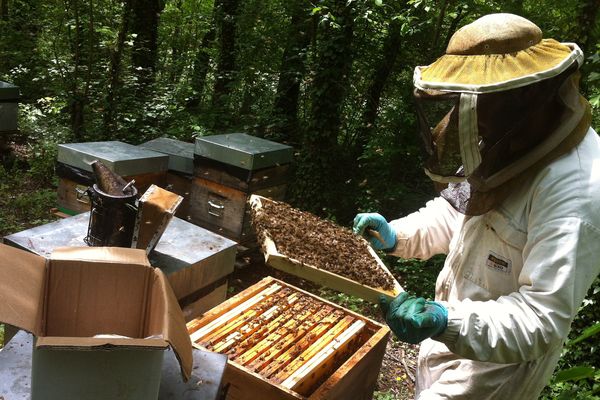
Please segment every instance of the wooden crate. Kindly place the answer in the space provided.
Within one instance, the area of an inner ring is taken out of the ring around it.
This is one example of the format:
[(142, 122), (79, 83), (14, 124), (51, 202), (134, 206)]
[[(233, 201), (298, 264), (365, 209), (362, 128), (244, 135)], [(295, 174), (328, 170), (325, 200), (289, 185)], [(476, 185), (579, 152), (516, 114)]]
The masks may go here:
[(238, 167), (196, 155), (194, 159), (194, 176), (249, 193), (253, 193), (259, 190), (284, 184), (287, 182), (289, 172), (290, 168), (290, 164), (276, 165), (264, 168), (253, 170), (249, 170)]
[[(72, 215), (90, 211), (90, 202), (88, 196), (79, 196), (77, 190), (84, 191), (93, 184), (93, 178), (83, 178), (83, 174), (81, 179), (74, 180), (69, 177), (63, 177), (59, 176), (59, 181), (57, 191), (57, 200), (59, 209), (67, 214)], [(155, 184), (162, 187), (166, 187), (165, 182), (166, 177), (164, 172), (149, 173), (125, 177), (123, 178), (127, 181), (135, 180), (135, 185), (139, 195), (143, 194), (151, 184)]]
[(57, 191), (57, 203), (60, 211), (72, 215), (90, 211), (91, 205), (89, 197), (78, 194), (78, 192), (84, 192), (90, 185), (78, 183), (66, 178), (60, 177), (59, 179)]
[(268, 277), (206, 313), (200, 318), (188, 322), (188, 331), (195, 347), (228, 354), (229, 360), (224, 379), (228, 400), (286, 399), (371, 399), (375, 387), (389, 335), (389, 329), (373, 321), (271, 277)]
[(169, 170), (166, 174), (164, 188), (183, 197), (183, 200), (176, 212), (175, 216), (185, 220), (189, 220), (189, 209), (191, 190), (192, 177), (178, 172)]
[[(189, 213), (191, 222), (243, 244), (252, 242), (254, 237), (250, 223), (249, 206), (247, 201), (252, 193), (247, 192), (229, 187), (204, 178), (195, 177), (192, 184)], [(279, 185), (258, 190), (254, 194), (278, 200), (284, 199), (286, 184)]]
[(189, 297), (180, 303), (186, 322), (188, 322), (200, 316), (207, 311), (225, 301), (227, 296), (228, 284), (228, 280), (224, 280), (223, 283), (213, 288), (212, 287), (204, 293), (200, 294), (200, 297), (196, 299)]

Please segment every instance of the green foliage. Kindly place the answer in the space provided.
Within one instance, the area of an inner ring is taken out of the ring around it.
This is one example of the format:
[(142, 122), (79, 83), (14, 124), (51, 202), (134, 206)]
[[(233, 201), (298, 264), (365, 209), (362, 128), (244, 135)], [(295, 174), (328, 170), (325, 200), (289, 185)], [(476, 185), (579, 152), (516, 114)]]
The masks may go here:
[(598, 346), (597, 336), (600, 332), (600, 310), (598, 306), (600, 302), (600, 277), (598, 276), (592, 285), (584, 302), (573, 322), (570, 335), (550, 385), (545, 388), (541, 398), (545, 400), (556, 399), (596, 399), (600, 398), (600, 372), (597, 368), (600, 363), (600, 352)]
[(396, 397), (392, 394), (385, 392), (376, 391), (373, 396), (373, 399), (376, 400), (396, 400)]
[(0, 215), (0, 236), (2, 236), (24, 230), (34, 226), (42, 225), (56, 219), (50, 215), (50, 209), (56, 205), (56, 190), (53, 188), (45, 188), (40, 186), (40, 183), (35, 180), (30, 173), (13, 170), (7, 170), (3, 167), (0, 167), (0, 207), (3, 211)]
[(445, 256), (440, 255), (433, 257), (427, 261), (423, 261), (412, 259), (385, 259), (392, 264), (390, 269), (399, 280), (404, 289), (418, 296), (433, 299), (435, 295), (435, 284), (437, 276), (441, 270), (445, 260)]

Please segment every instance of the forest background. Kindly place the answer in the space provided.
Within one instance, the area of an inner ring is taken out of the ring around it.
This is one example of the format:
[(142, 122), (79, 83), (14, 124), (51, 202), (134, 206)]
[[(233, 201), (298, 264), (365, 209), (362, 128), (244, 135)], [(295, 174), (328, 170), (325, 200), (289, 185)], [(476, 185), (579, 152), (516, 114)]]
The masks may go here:
[[(196, 137), (218, 133), (243, 132), (294, 146), (294, 168), (286, 200), (293, 205), (349, 227), (356, 212), (377, 211), (390, 219), (412, 212), (435, 194), (424, 175), (412, 99), (412, 76), (415, 65), (426, 65), (442, 54), (450, 37), (458, 27), (491, 12), (510, 12), (522, 15), (540, 26), (546, 37), (578, 43), (586, 55), (581, 82), (583, 92), (592, 104), (596, 131), (600, 126), (600, 0), (464, 0), (123, 0), (0, 0), (0, 79), (19, 86), (22, 94), (18, 133), (3, 137), (2, 165), (0, 169), (0, 235), (45, 222), (49, 205), (55, 201), (55, 165), (57, 143), (114, 140), (137, 144), (163, 135), (190, 142)], [(563, 381), (558, 375), (544, 393), (545, 398), (599, 398), (600, 374), (592, 367), (600, 364), (596, 341), (587, 338), (567, 348), (559, 369), (580, 368)], [(410, 260), (385, 259), (413, 293), (433, 297), (433, 285), (442, 260), (425, 263)], [(575, 322), (571, 337), (598, 332), (600, 283), (596, 280)], [(388, 392), (379, 392), (378, 398), (395, 398)]]

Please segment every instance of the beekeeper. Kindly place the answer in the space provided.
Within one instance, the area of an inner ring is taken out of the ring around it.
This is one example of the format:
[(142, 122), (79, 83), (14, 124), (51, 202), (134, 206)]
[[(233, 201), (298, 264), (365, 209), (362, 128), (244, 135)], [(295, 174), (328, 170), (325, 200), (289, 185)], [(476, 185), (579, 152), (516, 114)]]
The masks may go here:
[(357, 214), (353, 231), (363, 235), (367, 226), (379, 232), (383, 241), (370, 237), (373, 246), (401, 257), (426, 259), (438, 253), (448, 254), (437, 281), (434, 302), (403, 293), (392, 301), (380, 303), (388, 324), (398, 338), (409, 343), (420, 343), (416, 393), (417, 399), (536, 399), (552, 375), (573, 319), (600, 267), (600, 140), (591, 126), (590, 105), (578, 92), (579, 69), (584, 57), (578, 45), (542, 38), (542, 32), (533, 22), (511, 14), (492, 14), (479, 19), (457, 31), (450, 40), (445, 54), (432, 64), (415, 68), (414, 90), (421, 133), (428, 156), (424, 172), (433, 180), (441, 194), (419, 211), (388, 223), (379, 213)]

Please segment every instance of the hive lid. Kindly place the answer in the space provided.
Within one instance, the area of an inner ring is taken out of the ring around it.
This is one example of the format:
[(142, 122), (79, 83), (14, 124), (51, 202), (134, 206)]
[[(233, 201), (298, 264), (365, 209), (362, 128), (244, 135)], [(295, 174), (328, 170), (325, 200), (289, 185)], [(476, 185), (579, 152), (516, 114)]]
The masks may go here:
[(140, 145), (138, 147), (168, 155), (169, 156), (168, 169), (174, 171), (181, 172), (187, 174), (193, 174), (194, 162), (194, 143), (189, 143), (174, 139), (163, 137), (151, 140)]
[(12, 84), (6, 82), (0, 81), (0, 101), (5, 100), (17, 100), (21, 98), (20, 94), (19, 87)]
[(162, 172), (167, 170), (169, 159), (167, 155), (122, 142), (118, 141), (107, 141), (103, 142), (71, 143), (58, 144), (58, 162), (90, 172), (93, 172), (90, 163), (96, 160), (102, 161), (109, 169), (119, 175), (124, 176), (140, 175), (146, 173)]
[(215, 135), (197, 138), (194, 151), (196, 155), (248, 170), (254, 170), (284, 164), (290, 163), (292, 158), (292, 147), (282, 144), (242, 133), (232, 133), (230, 134)]

